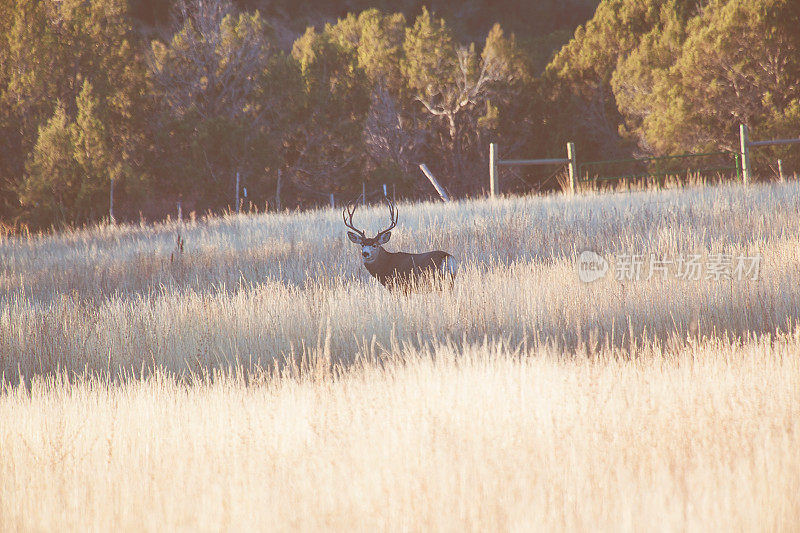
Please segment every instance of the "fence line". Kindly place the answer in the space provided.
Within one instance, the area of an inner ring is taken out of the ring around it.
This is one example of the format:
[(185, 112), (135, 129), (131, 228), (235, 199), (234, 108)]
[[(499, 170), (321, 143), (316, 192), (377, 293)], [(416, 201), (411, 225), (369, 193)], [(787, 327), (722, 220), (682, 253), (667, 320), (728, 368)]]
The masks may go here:
[[(576, 192), (577, 182), (581, 181), (574, 142), (567, 142), (567, 158), (515, 159), (499, 160), (497, 143), (489, 143), (489, 164), (490, 196), (495, 197), (500, 192), (498, 166), (533, 165), (568, 165), (569, 181), (569, 187), (571, 194)], [(800, 138), (788, 139), (777, 139), (754, 141), (749, 141), (749, 127), (745, 124), (740, 124), (740, 150), (738, 154), (739, 158), (736, 162), (737, 176), (739, 169), (739, 162), (741, 162), (742, 180), (744, 184), (748, 184), (752, 178), (752, 169), (750, 161), (750, 148), (756, 147), (791, 144), (800, 144)], [(419, 167), (437, 191), (442, 200), (450, 202), (450, 197), (425, 164), (420, 164)], [(109, 219), (112, 225), (115, 221), (114, 212), (114, 181), (112, 178), (109, 193)], [(237, 170), (235, 180), (235, 202), (237, 213), (240, 212), (240, 176)], [(637, 158), (628, 161), (646, 161), (679, 157), (696, 157), (714, 154), (685, 154), (678, 156), (667, 156), (660, 158)], [(280, 210), (281, 173), (279, 169), (276, 190), (276, 207)], [(619, 162), (623, 160), (609, 160), (583, 163), (581, 167), (595, 164)], [(330, 193), (329, 197), (330, 205), (335, 206), (334, 194)], [(365, 202), (365, 187), (362, 183), (362, 196)], [(779, 175), (783, 175), (781, 162), (779, 160)], [(388, 194), (384, 185), (384, 195)], [(181, 212), (180, 202), (177, 211)]]
[(781, 139), (754, 141), (749, 141), (749, 127), (745, 124), (740, 124), (740, 152), (742, 161), (743, 173), (743, 182), (746, 184), (750, 182), (752, 170), (750, 162), (750, 147), (754, 147), (776, 145), (800, 143), (800, 138), (792, 139)]
[(800, 143), (800, 139), (782, 139), (778, 140), (753, 141), (748, 145), (750, 146), (763, 146), (783, 144), (789, 144)]
[[(490, 196), (495, 197), (500, 191), (498, 166), (526, 165), (544, 165), (567, 164), (569, 171), (569, 186), (571, 194), (576, 191), (577, 182), (581, 181), (574, 142), (567, 142), (567, 158), (533, 159), (511, 159), (501, 160), (498, 155), (498, 143), (489, 143), (489, 184)], [(750, 148), (765, 146), (792, 144), (800, 144), (800, 138), (788, 139), (777, 139), (753, 141), (749, 141), (749, 130), (747, 125), (740, 123), (740, 149), (738, 153), (732, 152), (735, 165), (702, 170), (736, 170), (738, 179), (741, 168), (741, 178), (744, 184), (748, 184), (752, 178), (752, 169), (750, 159)], [(718, 155), (723, 153), (722, 152), (710, 154), (686, 154), (675, 156), (671, 156), (600, 161), (582, 163), (580, 167), (625, 161), (636, 162), (645, 162), (663, 159), (685, 158)], [(644, 177), (650, 173), (622, 177)], [(617, 179), (618, 177), (608, 177), (607, 179)], [(782, 174), (782, 167), (778, 172)]]
[[(728, 164), (718, 163), (714, 166), (694, 169), (700, 172), (708, 172), (729, 170), (736, 171), (737, 181), (740, 177), (739, 153), (722, 150), (721, 152), (693, 153), (665, 156), (634, 158), (601, 161), (583, 162), (579, 165), (579, 181), (598, 181), (650, 177), (657, 178), (677, 174), (684, 169), (670, 168), (669, 162), (689, 159), (708, 158), (729, 158), (733, 160)], [(589, 178), (586, 171), (587, 178), (583, 179), (585, 168), (594, 168), (616, 164), (629, 164), (638, 163), (643, 165), (640, 171), (633, 170), (633, 173), (621, 174), (613, 174)], [(653, 163), (656, 168), (652, 168)]]
[(560, 165), (567, 164), (569, 173), (569, 185), (571, 194), (576, 191), (577, 166), (577, 161), (575, 147), (573, 142), (567, 142), (567, 158), (535, 159), (514, 159), (500, 160), (498, 156), (498, 147), (497, 143), (490, 143), (489, 160), (490, 186), (490, 196), (494, 197), (499, 193), (498, 166), (527, 165)]

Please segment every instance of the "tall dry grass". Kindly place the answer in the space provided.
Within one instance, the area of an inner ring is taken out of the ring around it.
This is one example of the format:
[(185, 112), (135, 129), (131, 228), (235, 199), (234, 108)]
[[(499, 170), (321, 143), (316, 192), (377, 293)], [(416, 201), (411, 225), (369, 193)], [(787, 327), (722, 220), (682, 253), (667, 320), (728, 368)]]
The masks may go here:
[[(390, 293), (368, 277), (335, 211), (231, 217), (179, 225), (101, 227), (49, 236), (0, 239), (0, 530), (379, 529), (759, 530), (797, 530), (800, 517), (800, 335), (797, 279), (800, 272), (800, 185), (791, 183), (745, 187), (732, 186), (399, 206), (401, 219), (388, 249), (446, 249), (462, 264), (454, 288), (413, 295)], [(611, 259), (617, 254), (760, 256), (759, 279), (682, 280), (673, 275), (618, 282), (611, 274), (592, 284), (581, 283), (575, 268), (580, 252), (589, 249)], [(386, 220), (385, 208), (377, 206), (357, 213), (357, 222), (375, 232)], [(175, 249), (178, 232), (185, 241), (183, 254)]]
[[(499, 199), (449, 204), (400, 205), (401, 222), (387, 247), (412, 251), (439, 248), (452, 252), (462, 264), (454, 290), (407, 296), (387, 292), (365, 273), (356, 247), (347, 241), (338, 211), (232, 217), (181, 226), (98, 228), (92, 231), (21, 240), (5, 239), (0, 246), (3, 267), (0, 276), (0, 371), (11, 380), (57, 369), (111, 371), (161, 368), (178, 373), (198, 367), (290, 359), (321, 350), (326, 341), (333, 360), (348, 361), (367, 344), (423, 346), (428, 342), (475, 343), (486, 337), (513, 343), (555, 341), (570, 351), (582, 344), (621, 346), (652, 339), (683, 343), (687, 337), (789, 332), (799, 317), (798, 295), (800, 199), (797, 182), (770, 186), (702, 188), (596, 196)], [(760, 256), (760, 279), (687, 281), (671, 276), (620, 282), (611, 275), (593, 284), (582, 283), (575, 272), (578, 255), (588, 248), (609, 258), (624, 253), (656, 254), (676, 259), (681, 254)], [(386, 221), (386, 209), (379, 206), (357, 213), (357, 222), (376, 232)], [(183, 255), (177, 255), (175, 242), (179, 231), (185, 242)]]
[(240, 374), (182, 383), (162, 372), (117, 386), (95, 378), (71, 384), (60, 378), (36, 379), (29, 393), (23, 386), (5, 391), (0, 402), (0, 527), (11, 530), (393, 530), (529, 530), (796, 531), (800, 521), (800, 341), (796, 335), (773, 340), (761, 339), (742, 344), (711, 340), (676, 354), (654, 347), (637, 348), (631, 355), (606, 350), (569, 355), (542, 346), (524, 353), (493, 344), (456, 349), (444, 346), (421, 352), (406, 348), (382, 365), (357, 364), (335, 377), (322, 368), (306, 373), (263, 374), (246, 382)]

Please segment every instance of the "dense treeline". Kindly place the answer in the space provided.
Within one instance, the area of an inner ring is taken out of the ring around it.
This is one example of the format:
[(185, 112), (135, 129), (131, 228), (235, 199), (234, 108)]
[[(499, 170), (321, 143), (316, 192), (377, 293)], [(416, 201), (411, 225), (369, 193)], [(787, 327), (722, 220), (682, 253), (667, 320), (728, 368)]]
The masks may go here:
[[(422, 180), (416, 165), (425, 161), (454, 195), (476, 194), (485, 188), (487, 143), (499, 141), (503, 156), (562, 156), (566, 140), (575, 141), (582, 159), (635, 154), (660, 154), (735, 148), (738, 123), (747, 123), (756, 137), (798, 135), (800, 125), (800, 3), (790, 0), (656, 0), (645, 3), (634, 0), (510, 2), (431, 2), (431, 10), (416, 2), (346, 1), (333, 12), (327, 2), (312, 10), (307, 3), (205, 0), (185, 0), (174, 7), (162, 0), (1, 0), (0, 15), (0, 221), (25, 223), (37, 227), (95, 220), (107, 215), (112, 190), (117, 218), (160, 217), (173, 212), (179, 198), (186, 210), (223, 209), (233, 204), (236, 173), (254, 205), (272, 208), (322, 203), (333, 192), (339, 200), (354, 196), (366, 181), (372, 191), (385, 182), (405, 196), (429, 195), (431, 187)], [(776, 149), (789, 165), (798, 163), (797, 149)]]

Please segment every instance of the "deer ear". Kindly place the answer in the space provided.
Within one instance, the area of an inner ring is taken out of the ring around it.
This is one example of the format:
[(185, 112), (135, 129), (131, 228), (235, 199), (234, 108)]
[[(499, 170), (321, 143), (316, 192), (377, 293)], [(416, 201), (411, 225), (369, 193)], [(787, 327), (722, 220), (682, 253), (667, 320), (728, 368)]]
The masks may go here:
[(354, 243), (358, 244), (362, 244), (362, 240), (361, 236), (351, 231), (348, 231), (347, 234), (350, 240)]
[(383, 233), (377, 237), (377, 241), (379, 245), (382, 245), (386, 244), (389, 240), (391, 235), (391, 232), (387, 232)]

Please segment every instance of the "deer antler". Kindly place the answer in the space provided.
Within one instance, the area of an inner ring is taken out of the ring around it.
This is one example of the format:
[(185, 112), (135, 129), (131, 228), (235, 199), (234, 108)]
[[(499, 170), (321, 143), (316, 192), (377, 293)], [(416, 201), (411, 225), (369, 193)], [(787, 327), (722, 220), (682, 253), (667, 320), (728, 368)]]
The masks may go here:
[(383, 234), (388, 232), (396, 226), (398, 219), (399, 214), (397, 209), (394, 203), (390, 200), (388, 196), (385, 196), (385, 199), (388, 205), (389, 209), (391, 224), (389, 227), (381, 231), (377, 234), (376, 238)]
[(354, 227), (352, 219), (358, 205), (358, 201), (361, 197), (361, 195), (355, 200), (357, 201), (349, 203), (343, 210), (343, 221), (346, 226), (359, 234), (363, 237), (365, 237), (365, 232)]

